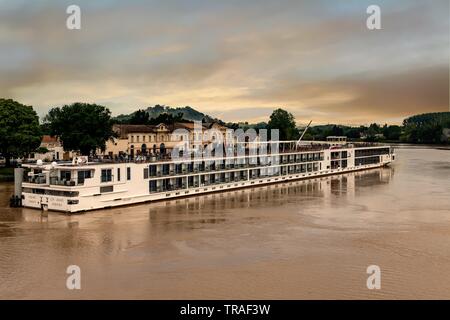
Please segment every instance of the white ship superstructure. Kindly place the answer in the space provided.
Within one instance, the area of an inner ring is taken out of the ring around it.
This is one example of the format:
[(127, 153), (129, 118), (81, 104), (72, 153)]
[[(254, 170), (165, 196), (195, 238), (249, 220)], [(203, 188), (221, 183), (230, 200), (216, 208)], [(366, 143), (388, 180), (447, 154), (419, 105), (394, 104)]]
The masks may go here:
[(325, 142), (305, 142), (288, 141), (243, 143), (240, 153), (236, 148), (222, 156), (191, 154), (185, 154), (183, 158), (176, 159), (166, 156), (151, 157), (146, 161), (85, 162), (40, 164), (25, 164), (21, 186), (22, 205), (26, 207), (48, 210), (62, 211), (70, 213), (139, 203), (234, 189), (299, 179), (304, 179), (384, 166), (394, 161), (394, 149), (387, 145), (362, 143), (348, 143), (341, 137), (332, 137)]

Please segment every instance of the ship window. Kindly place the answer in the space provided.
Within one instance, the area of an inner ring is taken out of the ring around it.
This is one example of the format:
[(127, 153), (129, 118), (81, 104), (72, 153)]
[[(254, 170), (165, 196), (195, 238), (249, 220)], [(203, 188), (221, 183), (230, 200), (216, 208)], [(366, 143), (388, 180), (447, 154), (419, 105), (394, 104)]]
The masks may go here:
[(120, 168), (117, 168), (117, 181), (120, 181), (121, 179), (121, 172)]
[(127, 180), (131, 180), (131, 168), (129, 167), (127, 167)]
[(175, 186), (178, 190), (179, 189), (183, 187), (182, 178), (176, 178), (175, 182)]
[(113, 192), (113, 186), (104, 186), (100, 187), (100, 193), (104, 193)]
[(156, 176), (157, 174), (157, 169), (156, 165), (150, 165), (149, 168), (149, 175), (152, 176)]
[(108, 182), (112, 181), (112, 170), (110, 169), (102, 169), (101, 172), (101, 182)]
[(155, 180), (150, 180), (149, 183), (149, 190), (150, 194), (152, 192), (156, 192), (157, 190), (157, 181)]
[(89, 170), (82, 170), (77, 172), (77, 183), (79, 184), (83, 184), (85, 180), (91, 178), (91, 171)]
[(61, 171), (60, 174), (60, 179), (63, 180), (70, 181), (71, 179), (71, 172), (69, 171)]
[(149, 177), (149, 172), (148, 168), (144, 168), (143, 171), (144, 179), (148, 179)]

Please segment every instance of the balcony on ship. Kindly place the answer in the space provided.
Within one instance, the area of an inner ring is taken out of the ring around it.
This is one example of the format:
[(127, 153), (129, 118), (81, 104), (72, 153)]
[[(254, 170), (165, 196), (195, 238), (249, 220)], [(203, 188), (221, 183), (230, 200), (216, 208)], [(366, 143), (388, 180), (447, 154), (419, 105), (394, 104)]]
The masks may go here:
[(92, 178), (94, 170), (81, 168), (69, 168), (56, 167), (48, 165), (47, 166), (43, 165), (43, 166), (34, 167), (34, 166), (27, 168), (24, 174), (23, 182), (26, 183), (51, 186), (67, 186), (71, 187), (75, 186), (84, 185), (86, 179)]

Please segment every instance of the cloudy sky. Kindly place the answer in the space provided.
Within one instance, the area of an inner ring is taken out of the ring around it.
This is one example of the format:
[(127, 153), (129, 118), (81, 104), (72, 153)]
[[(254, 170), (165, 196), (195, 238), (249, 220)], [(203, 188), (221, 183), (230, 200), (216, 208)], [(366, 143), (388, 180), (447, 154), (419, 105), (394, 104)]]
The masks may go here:
[[(448, 0), (394, 1), (370, 0), (296, 1), (230, 0), (93, 1), (74, 0), (58, 1), (0, 0), (0, 97), (11, 98), (33, 106), (41, 116), (51, 107), (78, 101), (99, 103), (109, 107), (114, 115), (157, 104), (176, 106), (190, 105), (201, 111), (228, 121), (265, 121), (275, 107), (282, 107), (293, 113), (299, 123), (305, 123), (311, 119), (316, 123), (366, 124), (371, 122), (398, 123), (406, 116), (424, 112), (449, 111), (450, 8)], [(81, 30), (67, 30), (66, 25), (66, 7), (75, 3), (81, 7)], [(382, 30), (366, 29), (367, 7), (371, 4), (380, 5)]]

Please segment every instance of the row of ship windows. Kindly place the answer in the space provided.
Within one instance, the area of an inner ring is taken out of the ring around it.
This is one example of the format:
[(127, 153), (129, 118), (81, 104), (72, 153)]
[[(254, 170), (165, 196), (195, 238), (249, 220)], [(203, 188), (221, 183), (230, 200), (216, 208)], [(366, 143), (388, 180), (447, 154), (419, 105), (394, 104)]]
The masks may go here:
[(376, 149), (357, 149), (355, 152), (355, 157), (364, 157), (368, 156), (385, 155), (390, 153), (390, 148), (378, 148)]
[[(238, 172), (204, 174), (197, 176), (193, 176), (187, 177), (187, 181), (190, 187), (202, 185), (207, 185), (227, 182), (248, 180), (248, 176), (252, 179), (255, 179), (263, 177), (284, 175), (297, 173), (315, 172), (321, 170), (321, 164), (316, 162), (307, 164), (259, 169), (250, 169), (248, 174), (246, 169)], [(160, 186), (157, 186), (157, 180), (150, 180), (150, 192), (157, 192), (180, 189), (179, 188), (186, 188), (185, 182), (186, 178), (178, 177), (180, 178), (173, 178), (161, 179)], [(114, 191), (114, 186), (100, 186), (100, 193), (108, 193)], [(103, 169), (102, 170), (102, 176), (108, 177), (103, 182), (109, 181), (110, 176), (112, 180), (111, 169)], [(128, 174), (132, 172), (127, 169)], [(79, 195), (77, 191), (75, 195)]]
[(380, 163), (380, 156), (370, 156), (372, 157), (355, 158), (355, 165), (358, 166), (362, 165), (375, 164)]
[(149, 179), (149, 193), (157, 192), (161, 192), (182, 189), (189, 187), (194, 187), (205, 186), (223, 183), (244, 181), (266, 177), (279, 176), (298, 173), (315, 172), (319, 171), (321, 166), (319, 163), (289, 166), (262, 169), (257, 169), (243, 170), (238, 172), (203, 174), (195, 176), (162, 179), (158, 180)]
[[(150, 177), (169, 175), (178, 174), (199, 172), (212, 171), (216, 171), (238, 169), (246, 168), (249, 166), (260, 166), (269, 165), (270, 163), (265, 163), (255, 159), (255, 162), (247, 161), (246, 163), (236, 164), (230, 164), (211, 162), (208, 166), (204, 161), (200, 163), (194, 163), (182, 164), (182, 163), (170, 165), (171, 164), (153, 165), (149, 165), (149, 167), (143, 169), (144, 180)], [(305, 161), (317, 161), (324, 160), (319, 157), (312, 157), (310, 158), (300, 159), (296, 161), (296, 159), (282, 161), (281, 163), (287, 163), (288, 161), (292, 163), (295, 161), (298, 163)]]
[[(178, 164), (173, 164), (149, 165), (149, 167), (143, 169), (143, 175), (145, 180), (151, 177), (175, 174), (191, 173), (198, 172), (236, 169), (243, 168), (250, 165), (258, 166), (265, 165), (265, 163), (261, 163), (259, 159), (251, 158), (251, 159), (246, 159), (246, 163), (238, 164), (229, 164), (221, 163), (217, 164), (213, 161), (209, 166), (203, 161), (200, 163), (191, 162), (187, 164), (180, 163)], [(367, 158), (355, 159), (355, 165), (378, 163), (380, 161), (378, 154), (389, 154), (389, 148), (382, 149), (356, 150), (356, 156), (366, 156), (374, 153), (378, 155)], [(308, 154), (283, 156), (281, 163), (293, 162), (314, 161), (323, 160), (323, 154), (317, 153), (312, 153)], [(113, 169), (101, 169), (101, 182), (109, 182), (113, 181)], [(131, 180), (131, 168), (127, 166), (126, 170), (127, 180)], [(121, 169), (117, 167), (117, 171), (116, 181), (121, 181)], [(250, 160), (255, 159), (254, 163)], [(157, 170), (159, 166), (160, 171)]]
[[(228, 164), (223, 163), (223, 161), (212, 162), (208, 165), (203, 161), (200, 163), (191, 162), (187, 164), (180, 163), (178, 164), (171, 164), (149, 165), (148, 168), (144, 168), (144, 178), (147, 179), (152, 176), (165, 175), (188, 173), (232, 169), (239, 168), (243, 168), (250, 165), (257, 166), (269, 164), (269, 158), (265, 159), (262, 162), (258, 156), (254, 158), (246, 158), (244, 163), (239, 163), (238, 159), (236, 163)], [(282, 156), (281, 163), (298, 163), (308, 161), (319, 161), (323, 160), (323, 153), (311, 153), (307, 154)], [(102, 183), (114, 181), (114, 176), (113, 169), (102, 169), (100, 178)], [(121, 169), (117, 168), (115, 181), (121, 181)], [(127, 180), (131, 180), (131, 167), (126, 167)], [(263, 162), (267, 159), (267, 163)]]
[(24, 187), (22, 190), (23, 193), (29, 193), (41, 195), (57, 196), (68, 197), (75, 197), (79, 196), (79, 192), (77, 191), (70, 191), (50, 190), (46, 189), (32, 188)]

